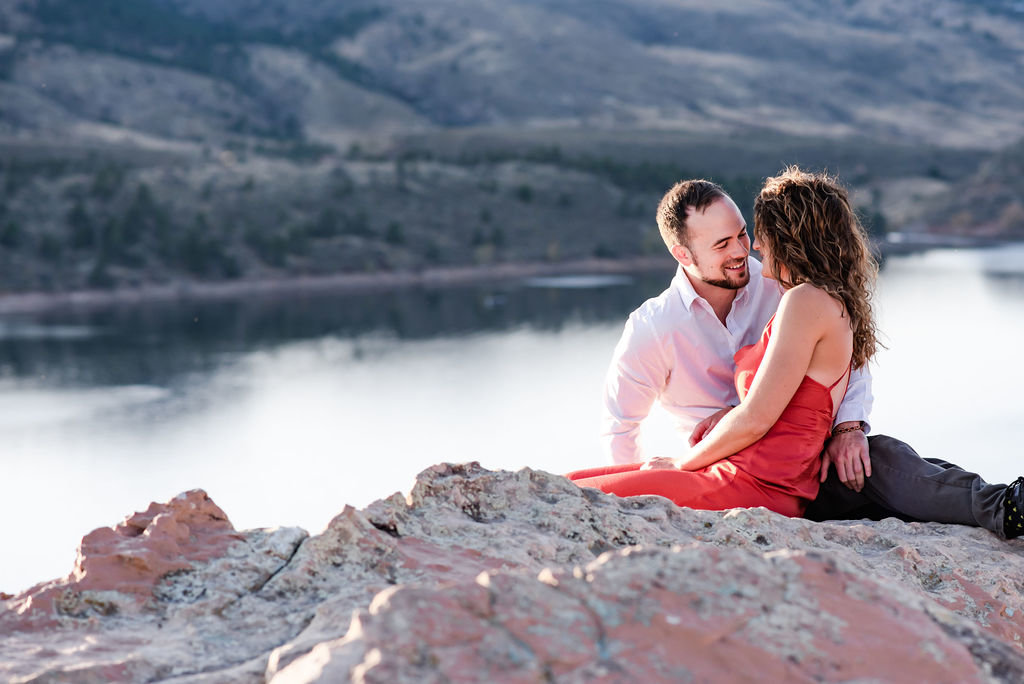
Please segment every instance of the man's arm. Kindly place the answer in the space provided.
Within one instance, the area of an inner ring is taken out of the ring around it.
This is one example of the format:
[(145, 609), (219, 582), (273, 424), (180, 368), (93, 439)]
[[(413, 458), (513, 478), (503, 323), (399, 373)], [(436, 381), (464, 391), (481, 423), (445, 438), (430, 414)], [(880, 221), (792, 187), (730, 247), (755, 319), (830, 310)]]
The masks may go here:
[(848, 423), (854, 421), (863, 422), (865, 434), (869, 431), (868, 421), (873, 403), (872, 380), (869, 370), (866, 365), (863, 369), (856, 369), (851, 372), (847, 390), (836, 416), (833, 427), (837, 427), (842, 423)]
[(650, 324), (634, 313), (627, 322), (621, 338), (615, 349), (606, 378), (604, 397), (603, 438), (612, 461), (616, 463), (631, 463), (643, 460), (638, 443), (640, 424), (648, 415), (655, 400), (665, 388), (671, 370), (660, 341)]
[[(869, 429), (868, 419), (873, 401), (870, 372), (866, 366), (851, 373), (847, 391), (836, 417), (833, 429), (833, 435), (826, 444), (820, 478), (823, 483), (827, 477), (829, 465), (834, 465), (841, 482), (849, 488), (859, 492), (864, 487), (864, 478), (871, 476), (871, 466), (866, 435)], [(864, 429), (856, 429), (859, 424)]]

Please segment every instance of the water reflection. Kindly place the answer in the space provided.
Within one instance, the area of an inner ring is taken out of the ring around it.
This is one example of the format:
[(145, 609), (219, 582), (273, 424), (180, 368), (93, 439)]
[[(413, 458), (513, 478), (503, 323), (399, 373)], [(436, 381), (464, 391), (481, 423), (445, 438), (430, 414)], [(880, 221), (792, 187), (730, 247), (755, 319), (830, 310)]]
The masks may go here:
[(874, 371), (876, 403), (871, 419), (876, 429), (904, 438), (923, 455), (944, 458), (975, 470), (991, 481), (1008, 481), (1024, 473), (1024, 463), (1015, 447), (1024, 440), (1024, 407), (1017, 388), (1024, 384), (1024, 366), (1018, 362), (1016, 351), (1024, 337), (1024, 245), (1009, 245), (997, 248), (939, 251), (893, 260), (883, 272), (879, 300), (880, 326), (889, 347), (880, 354)]
[(269, 348), (289, 341), (324, 337), (355, 338), (369, 334), (381, 334), (409, 340), (507, 330), (525, 326), (541, 331), (560, 331), (566, 324), (619, 320), (640, 301), (661, 291), (671, 272), (624, 277), (552, 279), (454, 289), (425, 289), (363, 294), (311, 294), (299, 297), (233, 301), (164, 303), (107, 309), (51, 311), (41, 315), (13, 317), (0, 322), (0, 379), (31, 379), (53, 387), (134, 384), (173, 385), (183, 372), (210, 372), (222, 364), (225, 356), (256, 348)]
[[(166, 304), (107, 309), (59, 311), (0, 319), (0, 440), (4, 445), (6, 488), (0, 506), (0, 546), (32, 550), (0, 566), (0, 590), (9, 592), (70, 570), (76, 541), (91, 528), (116, 522), (125, 514), (193, 487), (206, 488), (239, 528), (281, 524), (300, 525), (316, 532), (346, 503), (360, 506), (409, 485), (417, 471), (438, 461), (479, 459), (490, 468), (540, 467), (557, 473), (595, 463), (600, 391), (608, 359), (629, 311), (667, 285), (671, 271), (619, 279), (545, 279), (453, 289)], [(926, 456), (940, 456), (978, 470), (994, 482), (1013, 479), (1024, 464), (1008, 446), (1024, 442), (1024, 423), (1016, 388), (1024, 382), (1024, 371), (1012, 352), (1024, 337), (1024, 246), (997, 249), (940, 251), (888, 260), (878, 295), (880, 324), (889, 345), (875, 364), (874, 430), (904, 438)], [(652, 421), (646, 440), (654, 452), (672, 452), (680, 444), (663, 416)], [(18, 524), (31, 511), (32, 525)]]
[[(189, 488), (205, 487), (240, 528), (290, 523), (318, 531), (346, 502), (360, 506), (409, 484), (417, 471), (441, 460), (481, 459), (491, 466), (517, 468), (530, 462), (556, 471), (592, 459), (602, 370), (624, 318), (637, 302), (658, 292), (672, 273), (588, 282), (558, 280), (355, 295), (319, 294), (291, 298), (164, 304), (106, 309), (57, 311), (3, 319), (0, 329), (0, 439), (4, 446), (8, 495), (0, 503), (0, 545), (34, 550), (0, 566), (0, 590), (11, 591), (70, 570), (76, 541), (92, 527), (112, 524), (131, 511)], [(27, 509), (33, 511), (33, 526), (17, 525)]]
[(148, 386), (122, 386), (99, 388), (52, 390), (20, 387), (9, 383), (0, 385), (0, 431), (11, 434), (79, 421), (90, 421), (112, 414), (123, 414), (137, 407), (166, 399), (169, 393), (163, 388)]

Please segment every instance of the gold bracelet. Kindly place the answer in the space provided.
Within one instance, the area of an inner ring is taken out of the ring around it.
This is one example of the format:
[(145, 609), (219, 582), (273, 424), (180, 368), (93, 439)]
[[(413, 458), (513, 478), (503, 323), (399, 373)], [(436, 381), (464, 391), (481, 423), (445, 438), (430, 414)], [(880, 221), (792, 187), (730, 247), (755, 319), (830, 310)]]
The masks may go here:
[(831, 433), (833, 437), (834, 436), (839, 434), (852, 432), (855, 431), (864, 431), (863, 422), (861, 421), (856, 425), (848, 427), (840, 428), (834, 428)]

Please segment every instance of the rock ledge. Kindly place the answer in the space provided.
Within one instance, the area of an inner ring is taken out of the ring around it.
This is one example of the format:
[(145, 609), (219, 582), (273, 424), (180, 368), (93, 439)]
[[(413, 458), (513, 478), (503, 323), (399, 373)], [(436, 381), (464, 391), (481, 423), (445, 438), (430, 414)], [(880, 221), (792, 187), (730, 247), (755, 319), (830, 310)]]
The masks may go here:
[(719, 512), (684, 510), (659, 497), (618, 498), (578, 488), (562, 477), (538, 471), (493, 472), (471, 464), (433, 466), (419, 475), (408, 497), (396, 494), (360, 510), (347, 507), (316, 537), (294, 528), (235, 531), (222, 511), (198, 489), (84, 537), (75, 569), (63, 579), (40, 584), (17, 596), (0, 595), (0, 680), (16, 682), (162, 681), (189, 682), (502, 682), (763, 681), (1024, 682), (1024, 546), (976, 528), (895, 521), (814, 523), (753, 508)]

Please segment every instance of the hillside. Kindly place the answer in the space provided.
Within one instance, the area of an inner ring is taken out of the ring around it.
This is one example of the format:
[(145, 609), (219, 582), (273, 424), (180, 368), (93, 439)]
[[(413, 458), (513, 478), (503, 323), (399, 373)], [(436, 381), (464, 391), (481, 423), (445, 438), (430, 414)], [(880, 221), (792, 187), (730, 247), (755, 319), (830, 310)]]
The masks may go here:
[(954, 186), (942, 201), (935, 202), (918, 222), (908, 228), (949, 234), (999, 237), (1003, 238), (1024, 239), (1024, 140), (991, 157), (983, 163), (977, 172), (960, 184)]
[(857, 189), (861, 207), (875, 228), (931, 225), (927, 209), (990, 158), (1023, 138), (1024, 7), (1011, 0), (881, 3), (874, 0), (817, 3), (746, 0), (713, 10), (695, 2), (608, 0), (586, 2), (441, 0), (426, 7), (388, 0), (296, 3), (282, 0), (3, 0), (0, 10), (0, 285), (7, 290), (71, 289), (157, 282), (423, 268), (434, 266), (640, 255), (659, 251), (652, 210), (663, 189), (683, 175), (708, 175), (724, 183), (745, 207), (761, 179), (791, 161), (836, 170)]
[[(656, 0), (548, 1), (443, 0), (424, 6), (388, 0), (298, 3), (281, 0), (99, 0), (86, 5), (70, 0), (11, 3), (21, 20), (8, 15), (1, 30), (15, 36), (7, 70), (13, 97), (5, 100), (6, 119), (32, 99), (43, 99), (80, 121), (121, 126), (162, 138), (190, 140), (215, 139), (237, 133), (329, 139), (328, 131), (397, 126), (489, 126), (502, 125), (667, 128), (718, 133), (754, 128), (803, 135), (834, 137), (858, 135), (882, 140), (996, 149), (1024, 135), (1024, 82), (1018, 77), (1024, 40), (1024, 15), (1018, 2), (915, 1), (893, 6), (878, 2), (771, 2), (747, 0), (709, 11), (705, 3)], [(194, 127), (169, 123), (184, 116)]]

